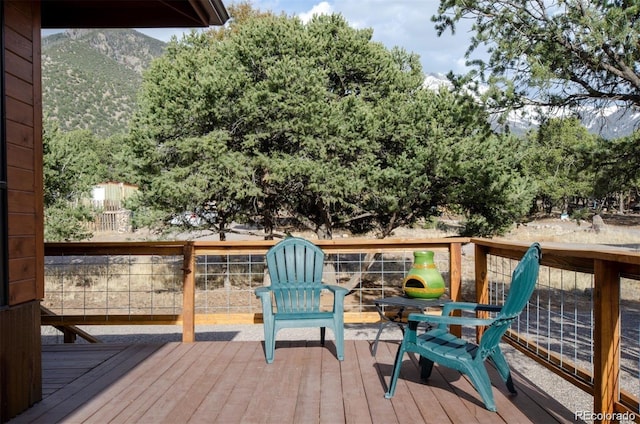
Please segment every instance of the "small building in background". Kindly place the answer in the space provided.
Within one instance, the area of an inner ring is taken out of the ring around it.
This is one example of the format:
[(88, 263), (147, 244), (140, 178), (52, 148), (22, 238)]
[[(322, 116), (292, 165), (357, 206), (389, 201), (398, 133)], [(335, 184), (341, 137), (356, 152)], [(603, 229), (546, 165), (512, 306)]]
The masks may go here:
[(89, 226), (89, 230), (95, 233), (113, 232), (122, 233), (132, 232), (132, 211), (125, 207), (125, 201), (139, 191), (138, 186), (120, 182), (104, 182), (93, 187), (91, 194), (91, 206), (96, 212), (94, 220)]

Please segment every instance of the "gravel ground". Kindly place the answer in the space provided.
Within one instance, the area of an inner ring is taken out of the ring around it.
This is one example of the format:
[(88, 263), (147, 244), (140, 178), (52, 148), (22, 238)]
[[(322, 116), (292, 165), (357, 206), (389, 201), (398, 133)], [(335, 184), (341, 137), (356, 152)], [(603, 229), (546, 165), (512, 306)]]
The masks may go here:
[[(517, 351), (504, 343), (502, 348), (512, 368), (517, 370), (562, 404), (571, 412), (583, 411), (592, 412), (594, 398)], [(162, 326), (104, 326), (80, 327), (105, 343), (161, 343), (181, 341), (181, 326)], [(263, 329), (261, 325), (208, 325), (196, 327), (196, 340), (201, 341), (263, 341)], [(345, 324), (345, 340), (374, 340), (378, 328), (376, 324)], [(317, 329), (283, 329), (278, 334), (278, 340), (300, 340), (318, 338)], [(43, 327), (42, 344), (62, 343), (62, 336), (52, 327)], [(381, 336), (380, 340), (400, 340), (402, 336), (400, 330), (394, 326), (387, 326)], [(331, 339), (334, 335), (328, 330), (326, 339)], [(591, 423), (591, 420), (579, 421)], [(79, 338), (78, 343), (84, 343)]]

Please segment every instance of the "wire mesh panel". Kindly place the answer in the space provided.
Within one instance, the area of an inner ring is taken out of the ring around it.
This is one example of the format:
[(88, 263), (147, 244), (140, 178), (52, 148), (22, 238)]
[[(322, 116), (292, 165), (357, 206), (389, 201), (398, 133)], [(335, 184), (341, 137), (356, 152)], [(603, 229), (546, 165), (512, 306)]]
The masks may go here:
[(620, 389), (629, 393), (640, 399), (640, 305), (638, 301), (640, 298), (640, 280), (627, 278), (621, 278), (621, 300), (620, 304), (621, 322), (620, 377)]
[[(589, 373), (593, 372), (593, 329), (594, 325), (592, 293), (593, 289), (593, 275), (541, 266), (536, 288), (526, 307), (510, 328), (530, 343), (536, 354), (562, 366), (566, 363), (572, 364)], [(502, 304), (509, 290), (511, 274), (517, 265), (518, 261), (490, 255), (488, 261), (491, 303)]]
[(261, 310), (260, 301), (255, 297), (254, 289), (265, 284), (266, 278), (265, 254), (229, 254), (225, 255), (202, 255), (196, 257), (196, 313), (254, 313)]
[[(524, 343), (539, 356), (573, 374), (579, 379), (593, 385), (594, 359), (594, 329), (596, 325), (594, 314), (594, 275), (590, 273), (571, 271), (541, 265), (537, 286), (526, 308), (512, 326), (512, 330), (518, 334), (518, 340)], [(640, 341), (640, 309), (637, 302), (639, 282), (622, 278), (621, 282), (620, 325), (620, 390), (637, 397), (640, 389), (638, 379), (640, 372)], [(511, 275), (518, 261), (496, 256), (488, 255), (488, 264), (490, 285), (489, 289), (490, 303), (502, 304), (509, 290)]]
[[(58, 314), (73, 315), (130, 315), (177, 314), (182, 313), (183, 289), (183, 257), (174, 255), (71, 255), (47, 256), (45, 260), (45, 287), (46, 297), (43, 305)], [(200, 254), (196, 256), (195, 283), (195, 313), (203, 314), (261, 313), (261, 305), (255, 294), (255, 288), (269, 284), (269, 277), (265, 262), (265, 250), (257, 253)], [(345, 312), (375, 312), (374, 299), (402, 294), (403, 279), (412, 266), (413, 250), (368, 251), (364, 248), (362, 252), (345, 252), (325, 250), (323, 283), (343, 286), (350, 290), (345, 302)], [(435, 263), (447, 281), (450, 260), (448, 250), (440, 248), (436, 250)], [(323, 297), (331, 295), (323, 292)]]
[[(254, 292), (256, 288), (270, 283), (264, 254), (230, 254), (226, 255), (201, 255), (196, 258), (196, 313), (261, 313), (261, 305)], [(326, 253), (323, 274), (323, 282), (349, 288), (350, 291), (345, 301), (345, 312), (375, 312), (374, 300), (381, 297), (401, 294), (403, 278), (412, 266), (413, 256), (412, 252), (338, 253)], [(447, 251), (436, 256), (438, 269), (448, 270), (449, 262)], [(324, 292), (323, 297), (330, 297), (329, 293)]]
[(95, 315), (178, 314), (182, 310), (182, 256), (130, 255), (75, 255), (73, 256), (48, 256), (45, 260), (45, 290), (46, 296), (43, 305), (57, 314), (78, 315)]

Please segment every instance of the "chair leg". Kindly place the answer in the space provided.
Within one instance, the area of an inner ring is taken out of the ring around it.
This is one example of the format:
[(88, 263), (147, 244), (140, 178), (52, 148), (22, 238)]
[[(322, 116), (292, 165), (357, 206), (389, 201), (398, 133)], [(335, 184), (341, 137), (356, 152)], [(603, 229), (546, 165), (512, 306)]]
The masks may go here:
[(265, 354), (266, 361), (269, 365), (274, 361), (275, 346), (275, 341), (276, 331), (273, 323), (269, 323), (265, 322), (264, 325)]
[(494, 364), (501, 377), (505, 383), (510, 393), (516, 395), (517, 393), (511, 375), (509, 366), (507, 362), (502, 353), (499, 350), (490, 357)]
[(389, 399), (393, 397), (395, 393), (397, 382), (402, 364), (402, 360), (405, 352), (404, 345), (402, 342), (398, 349), (394, 363), (394, 365), (389, 385), (388, 390), (385, 395), (385, 398)]
[(336, 351), (336, 355), (338, 360), (343, 361), (344, 359), (344, 329), (343, 325), (337, 325), (334, 329), (335, 343)]
[(494, 399), (492, 386), (485, 366), (483, 362), (478, 364), (474, 364), (467, 370), (467, 374), (471, 380), (474, 386), (480, 395), (487, 410), (495, 412), (497, 411)]
[(434, 362), (427, 358), (420, 355), (419, 364), (421, 368), (421, 372), (420, 376), (422, 380), (427, 380), (430, 376), (433, 368)]
[(326, 327), (321, 327), (320, 330), (320, 337), (321, 345), (323, 346), (325, 345), (325, 341)]

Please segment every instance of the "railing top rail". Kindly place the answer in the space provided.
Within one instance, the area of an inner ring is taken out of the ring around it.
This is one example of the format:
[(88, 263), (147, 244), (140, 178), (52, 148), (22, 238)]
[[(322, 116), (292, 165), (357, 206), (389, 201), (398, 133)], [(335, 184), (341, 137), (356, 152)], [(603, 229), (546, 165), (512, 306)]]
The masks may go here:
[[(242, 253), (264, 252), (279, 240), (243, 240), (241, 241), (150, 241), (126, 242), (93, 242), (45, 243), (45, 255), (51, 256), (62, 255), (115, 255), (119, 254), (146, 255), (182, 255), (185, 245), (194, 245), (197, 254)], [(399, 238), (377, 239), (350, 238), (327, 240), (311, 240), (329, 253), (372, 251), (389, 251), (448, 248), (453, 244), (473, 243), (477, 246), (487, 248), (491, 254), (518, 259), (531, 243), (525, 242), (516, 242), (508, 240), (456, 237), (450, 238)], [(640, 253), (604, 245), (559, 243), (543, 242), (542, 246), (546, 255), (543, 255), (543, 262), (551, 265), (572, 264), (582, 268), (597, 259), (636, 266), (640, 265)]]
[[(594, 260), (595, 259), (638, 265), (640, 264), (640, 252), (636, 252), (606, 245), (568, 243), (546, 242), (542, 242), (541, 245), (543, 249), (543, 263), (544, 261), (544, 252), (551, 255), (559, 257)], [(483, 246), (490, 249), (493, 253), (500, 255), (500, 251), (505, 257), (512, 257), (513, 253), (523, 253), (531, 243), (525, 242), (518, 242), (496, 239), (490, 239), (472, 238), (471, 242), (478, 246)]]
[(45, 243), (45, 256), (68, 255), (116, 255), (120, 254), (124, 255), (128, 254), (151, 255), (178, 255), (183, 253), (184, 246), (192, 242), (184, 241), (145, 241), (143, 242), (67, 242)]
[[(241, 253), (264, 252), (280, 240), (243, 240), (239, 241), (169, 241), (119, 242), (91, 242), (45, 243), (45, 255), (53, 256), (58, 255), (92, 255), (115, 254), (181, 254), (187, 244), (193, 245), (198, 254), (218, 253)], [(374, 239), (350, 238), (327, 240), (311, 240), (329, 253), (337, 252), (409, 250), (431, 248), (435, 249), (440, 248), (447, 249), (453, 244), (463, 244), (471, 242), (469, 238), (457, 237), (455, 238), (423, 238), (419, 239), (407, 238)]]
[[(458, 237), (454, 238), (423, 238), (419, 239), (409, 238), (370, 239), (358, 238), (347, 238), (327, 240), (310, 240), (328, 253), (374, 251), (409, 250), (431, 248), (435, 249), (439, 248), (448, 249), (451, 244), (457, 243), (462, 244), (470, 242), (470, 238)], [(265, 251), (280, 240), (246, 240), (244, 241), (227, 241), (223, 242), (215, 241), (195, 241), (194, 246), (199, 253), (216, 252), (246, 252)]]

